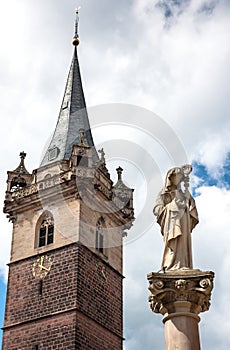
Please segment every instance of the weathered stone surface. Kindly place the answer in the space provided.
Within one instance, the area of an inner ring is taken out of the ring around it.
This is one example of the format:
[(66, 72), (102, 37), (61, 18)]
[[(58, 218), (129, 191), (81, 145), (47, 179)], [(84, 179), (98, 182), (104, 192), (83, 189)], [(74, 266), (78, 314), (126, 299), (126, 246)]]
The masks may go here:
[(168, 315), (176, 312), (176, 302), (189, 302), (190, 306), (188, 311), (197, 315), (201, 312), (209, 310), (211, 293), (213, 286), (214, 273), (209, 271), (207, 272), (203, 272), (199, 270), (177, 270), (176, 272), (156, 273), (153, 272), (149, 274), (148, 273), (149, 289), (151, 293), (149, 298), (150, 306), (153, 312), (160, 313), (163, 315)]
[(53, 263), (50, 271), (44, 279), (42, 295), (39, 291), (39, 280), (34, 278), (32, 274), (32, 266), (35, 259), (34, 257), (10, 264), (8, 292), (8, 300), (6, 309), (4, 331), (4, 349), (32, 349), (34, 344), (40, 344), (40, 349), (47, 349), (51, 345), (55, 349), (106, 349), (110, 348), (116, 350), (122, 348), (122, 284), (123, 276), (104, 261), (96, 254), (81, 244), (74, 243), (49, 252), (49, 256)]
[(181, 167), (176, 167), (169, 170), (166, 176), (165, 184), (158, 196), (153, 211), (157, 217), (157, 221), (161, 228), (161, 233), (164, 239), (164, 249), (162, 262), (161, 266), (163, 270), (178, 270), (184, 268), (193, 269), (192, 256), (191, 233), (198, 222), (198, 215), (194, 199), (188, 190), (189, 186), (189, 175), (192, 170), (192, 166), (187, 164)]
[(156, 313), (160, 313), (164, 316), (162, 321), (165, 325), (165, 350), (172, 350), (176, 349), (181, 350), (199, 350), (200, 346), (198, 324), (200, 320), (198, 313), (208, 311), (210, 304), (210, 299), (213, 286), (214, 273), (210, 271), (204, 272), (199, 270), (181, 269), (182, 270), (169, 271), (162, 273), (157, 273), (151, 272), (148, 276), (150, 294), (149, 299), (151, 310)]

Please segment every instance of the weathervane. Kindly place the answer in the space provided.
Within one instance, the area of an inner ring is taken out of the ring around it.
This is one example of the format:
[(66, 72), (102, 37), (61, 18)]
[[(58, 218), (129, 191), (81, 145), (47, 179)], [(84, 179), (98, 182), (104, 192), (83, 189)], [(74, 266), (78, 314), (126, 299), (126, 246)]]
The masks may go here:
[(80, 42), (79, 39), (78, 29), (79, 19), (79, 12), (81, 8), (79, 5), (76, 9), (76, 14), (75, 29), (75, 34), (72, 42), (74, 46), (78, 46)]

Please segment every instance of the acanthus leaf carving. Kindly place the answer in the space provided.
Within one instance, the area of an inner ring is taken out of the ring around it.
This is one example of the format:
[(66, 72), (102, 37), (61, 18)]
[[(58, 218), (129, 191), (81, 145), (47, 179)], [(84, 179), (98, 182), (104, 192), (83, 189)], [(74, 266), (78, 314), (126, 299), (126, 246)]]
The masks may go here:
[(199, 270), (190, 270), (180, 276), (179, 274), (161, 273), (152, 273), (148, 275), (150, 295), (149, 299), (151, 311), (158, 313), (163, 311), (168, 313), (173, 312), (174, 308), (173, 306), (175, 302), (189, 302), (191, 305), (191, 312), (196, 313), (196, 314), (209, 310), (211, 293), (213, 286), (214, 272), (203, 272)]

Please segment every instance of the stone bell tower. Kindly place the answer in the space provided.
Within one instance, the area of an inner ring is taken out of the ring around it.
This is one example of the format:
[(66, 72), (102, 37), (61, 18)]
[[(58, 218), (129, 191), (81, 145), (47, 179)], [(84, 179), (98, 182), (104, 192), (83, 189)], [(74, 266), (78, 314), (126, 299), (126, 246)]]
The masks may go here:
[(122, 168), (117, 168), (118, 180), (114, 186), (107, 169), (103, 149), (99, 156), (95, 147), (90, 128), (82, 85), (77, 50), (79, 42), (78, 31), (78, 11), (77, 9), (76, 32), (73, 40), (74, 52), (56, 128), (39, 168), (30, 173), (26, 170), (24, 162), (26, 156), (25, 152), (20, 153), (21, 160), (19, 166), (13, 171), (8, 171), (7, 187), (4, 205), (4, 211), (13, 225), (13, 230), (3, 337), (3, 350), (27, 349), (42, 350), (52, 349), (113, 350), (121, 350), (123, 341), (122, 320), (122, 242), (125, 231), (131, 227), (134, 219), (133, 204), (133, 191), (124, 184), (122, 178)]
[(189, 175), (192, 170), (191, 165), (183, 165), (185, 166), (170, 169), (167, 174), (164, 187), (159, 194), (154, 209), (154, 213), (157, 217), (157, 221), (160, 226), (164, 241), (164, 249), (161, 270), (157, 272), (152, 272), (148, 274), (149, 288), (150, 292), (149, 301), (152, 312), (163, 314), (163, 321), (165, 329), (165, 350), (200, 350), (200, 345), (198, 324), (200, 320), (199, 313), (208, 311), (210, 304), (210, 299), (213, 286), (214, 273), (210, 271), (203, 271), (193, 268), (191, 241), (191, 233), (198, 222), (198, 217), (195, 202), (188, 189), (189, 185)]

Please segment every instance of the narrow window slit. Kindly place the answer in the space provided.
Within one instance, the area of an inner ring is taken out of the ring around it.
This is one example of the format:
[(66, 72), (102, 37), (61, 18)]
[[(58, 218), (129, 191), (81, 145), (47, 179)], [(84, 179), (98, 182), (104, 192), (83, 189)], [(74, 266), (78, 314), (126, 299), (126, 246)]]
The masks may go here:
[(40, 280), (39, 283), (39, 295), (42, 296), (43, 290), (43, 280)]

